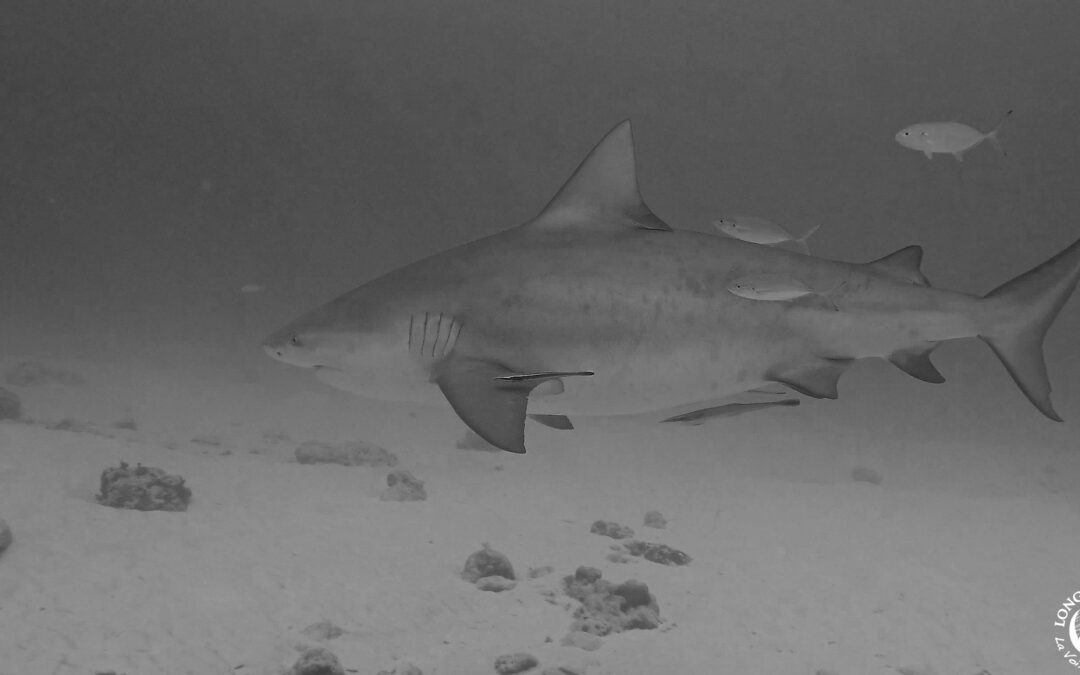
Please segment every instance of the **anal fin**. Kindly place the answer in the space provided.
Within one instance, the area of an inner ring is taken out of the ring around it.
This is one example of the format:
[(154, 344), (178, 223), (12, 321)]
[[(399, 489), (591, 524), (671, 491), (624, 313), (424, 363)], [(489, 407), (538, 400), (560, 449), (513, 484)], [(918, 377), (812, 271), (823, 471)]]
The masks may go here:
[(822, 358), (812, 362), (799, 364), (788, 368), (778, 369), (769, 373), (766, 379), (783, 384), (804, 395), (816, 398), (837, 399), (838, 395), (837, 383), (839, 378), (855, 359)]
[(559, 430), (572, 430), (574, 427), (570, 419), (565, 415), (543, 414), (529, 414), (528, 417), (534, 421), (551, 428)]
[(945, 382), (945, 378), (936, 368), (930, 360), (930, 353), (936, 345), (932, 344), (926, 348), (922, 346), (896, 351), (888, 357), (889, 361), (909, 375), (925, 382), (937, 384)]

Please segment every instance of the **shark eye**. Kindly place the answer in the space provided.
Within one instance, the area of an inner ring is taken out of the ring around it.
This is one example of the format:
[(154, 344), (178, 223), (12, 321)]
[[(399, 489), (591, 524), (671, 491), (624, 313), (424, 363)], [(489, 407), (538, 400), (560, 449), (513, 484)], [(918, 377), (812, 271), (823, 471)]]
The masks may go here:
[(300, 347), (302, 343), (300, 339), (297, 335), (293, 335), (290, 339), (290, 344), (295, 347)]

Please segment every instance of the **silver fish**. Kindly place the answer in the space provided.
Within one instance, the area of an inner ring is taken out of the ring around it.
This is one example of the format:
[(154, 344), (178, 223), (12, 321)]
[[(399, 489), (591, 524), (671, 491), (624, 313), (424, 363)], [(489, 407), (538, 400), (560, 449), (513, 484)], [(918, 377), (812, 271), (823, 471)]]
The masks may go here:
[(765, 245), (792, 244), (802, 253), (809, 254), (809, 248), (806, 241), (819, 229), (820, 224), (814, 226), (801, 236), (797, 238), (784, 228), (766, 219), (754, 216), (729, 215), (712, 222), (715, 228), (726, 235), (744, 241)]
[(986, 141), (991, 142), (1000, 154), (1004, 154), (997, 136), (1001, 127), (1013, 111), (1009, 110), (992, 130), (984, 134), (972, 127), (958, 122), (930, 122), (915, 124), (900, 130), (895, 136), (895, 140), (904, 147), (923, 152), (928, 159), (932, 159), (934, 154), (951, 154), (960, 162), (963, 158), (963, 154)]

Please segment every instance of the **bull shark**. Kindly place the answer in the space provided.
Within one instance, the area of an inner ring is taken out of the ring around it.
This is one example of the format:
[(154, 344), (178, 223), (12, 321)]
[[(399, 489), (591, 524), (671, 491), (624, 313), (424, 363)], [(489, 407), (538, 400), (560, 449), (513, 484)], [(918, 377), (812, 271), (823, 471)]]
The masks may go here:
[[(631, 123), (626, 119), (607, 134), (537, 216), (526, 223), (409, 264), (365, 284), (296, 319), (265, 339), (264, 350), (274, 359), (313, 370), (320, 381), (379, 400), (424, 403), (447, 401), (469, 429), (502, 450), (524, 453), (526, 416), (555, 428), (572, 428), (568, 416), (627, 415), (672, 408), (705, 410), (733, 395), (777, 383), (809, 397), (835, 399), (839, 377), (855, 360), (880, 356), (920, 380), (937, 384), (945, 380), (928, 357), (940, 342), (977, 336), (991, 347), (1025, 396), (1045, 416), (1058, 422), (1042, 350), (1045, 333), (1080, 280), (1080, 242), (981, 297), (932, 287), (920, 270), (923, 249), (912, 245), (866, 264), (843, 262), (696, 231), (674, 230), (647, 207), (639, 192)], [(816, 288), (835, 288), (827, 300), (812, 294), (780, 302), (741, 297), (726, 290), (737, 278), (763, 274), (795, 277)]]

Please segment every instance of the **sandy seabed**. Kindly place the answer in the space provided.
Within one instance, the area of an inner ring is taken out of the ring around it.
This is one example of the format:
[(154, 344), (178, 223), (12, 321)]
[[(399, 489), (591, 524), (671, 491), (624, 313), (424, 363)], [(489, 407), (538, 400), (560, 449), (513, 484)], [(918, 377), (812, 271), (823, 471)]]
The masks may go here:
[[(336, 654), (348, 672), (372, 675), (413, 664), (427, 675), (492, 673), (496, 656), (520, 651), (535, 655), (542, 668), (563, 666), (593, 675), (724, 673), (787, 675), (1035, 675), (1069, 671), (1053, 647), (1053, 612), (1080, 581), (1077, 495), (1071, 487), (1080, 466), (1048, 451), (956, 443), (870, 446), (837, 430), (827, 441), (799, 431), (816, 402), (690, 428), (610, 420), (585, 421), (570, 433), (529, 425), (526, 456), (456, 448), (465, 428), (447, 409), (418, 409), (363, 401), (267, 365), (266, 372), (245, 378), (131, 364), (50, 361), (50, 365), (80, 374), (85, 382), (8, 388), (22, 397), (24, 420), (0, 423), (0, 516), (11, 526), (15, 542), (0, 558), (0, 675), (286, 673), (306, 646), (324, 646)], [(593, 652), (562, 644), (575, 603), (561, 593), (561, 579), (582, 565), (597, 567), (610, 581), (641, 580), (658, 599), (663, 626), (606, 636)], [(122, 461), (154, 466), (184, 477), (195, 495), (187, 512), (138, 512), (100, 506), (95, 499), (101, 471)], [(401, 467), (427, 482), (426, 501), (383, 501), (387, 468), (297, 464), (294, 449), (304, 440), (374, 442), (398, 454)], [(589, 533), (597, 518), (630, 525), (641, 539), (667, 544), (693, 557), (685, 567), (608, 560), (614, 540)], [(465, 559), (484, 542), (507, 555), (519, 573), (517, 588), (499, 593), (481, 591), (460, 577)], [(321, 643), (303, 629), (325, 620), (342, 628), (343, 635)], [(669, 521), (665, 530), (643, 527), (644, 513), (656, 509)], [(555, 572), (533, 579), (523, 572), (543, 565)], [(5, 357), (5, 370), (22, 359)]]

